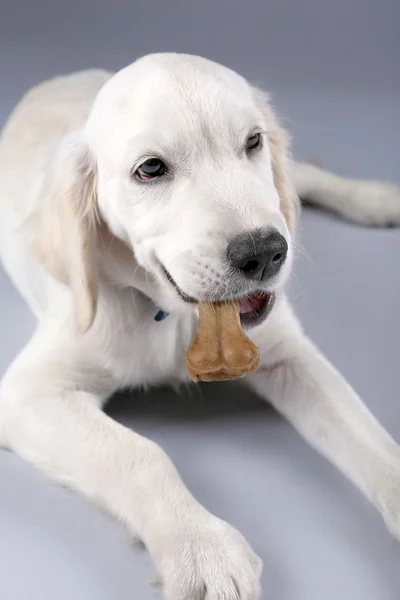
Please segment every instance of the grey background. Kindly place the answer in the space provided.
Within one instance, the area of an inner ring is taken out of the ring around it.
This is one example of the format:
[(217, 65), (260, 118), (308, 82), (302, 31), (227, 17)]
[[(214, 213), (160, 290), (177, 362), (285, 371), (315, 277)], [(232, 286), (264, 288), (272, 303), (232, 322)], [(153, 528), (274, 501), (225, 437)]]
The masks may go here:
[[(272, 92), (276, 105), (294, 136), (295, 154), (303, 158), (316, 157), (341, 174), (386, 179), (399, 183), (400, 115), (399, 109), (400, 8), (397, 0), (333, 0), (329, 3), (316, 0), (244, 0), (144, 2), (77, 0), (67, 2), (0, 0), (0, 123), (26, 88), (44, 78), (77, 69), (95, 66), (118, 69), (148, 51), (175, 51), (194, 52), (226, 64)], [(338, 473), (304, 444), (286, 423), (237, 384), (204, 387), (180, 398), (168, 390), (157, 390), (145, 397), (119, 398), (109, 407), (112, 415), (158, 441), (169, 452), (192, 491), (212, 511), (238, 526), (265, 561), (263, 598), (278, 600), (396, 600), (400, 594), (400, 547), (388, 535), (378, 515)], [(328, 214), (305, 210), (300, 233), (306, 252), (297, 259), (290, 296), (308, 332), (351, 382), (388, 429), (400, 440), (400, 401), (398, 388), (400, 279), (398, 265), (400, 230), (366, 230), (344, 223)], [(45, 481), (33, 468), (9, 452), (0, 452), (0, 556), (1, 600), (147, 600), (155, 596), (148, 583), (154, 574), (146, 554), (133, 547), (117, 524), (73, 494)], [(34, 329), (33, 319), (4, 274), (0, 270), (0, 375)]]

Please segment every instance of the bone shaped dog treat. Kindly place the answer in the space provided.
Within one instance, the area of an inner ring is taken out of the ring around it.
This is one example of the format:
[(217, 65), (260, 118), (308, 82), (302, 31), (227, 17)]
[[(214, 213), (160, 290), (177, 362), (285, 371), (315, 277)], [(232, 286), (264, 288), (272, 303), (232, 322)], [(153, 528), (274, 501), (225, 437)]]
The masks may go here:
[(186, 370), (193, 381), (210, 381), (233, 380), (254, 372), (259, 362), (259, 353), (257, 348), (246, 335), (241, 327), (238, 301), (223, 303), (199, 303), (199, 322), (197, 332), (186, 353)]

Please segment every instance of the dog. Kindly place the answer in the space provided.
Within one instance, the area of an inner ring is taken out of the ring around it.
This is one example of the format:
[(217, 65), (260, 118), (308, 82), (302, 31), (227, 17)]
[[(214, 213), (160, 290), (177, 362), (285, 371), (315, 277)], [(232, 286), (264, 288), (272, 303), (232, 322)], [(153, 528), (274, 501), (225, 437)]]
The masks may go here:
[(154, 562), (167, 600), (253, 600), (258, 597), (262, 562), (239, 532), (200, 505), (185, 486), (167, 455), (156, 444), (115, 422), (101, 410), (106, 401), (117, 389), (188, 381), (184, 356), (197, 327), (197, 303), (239, 299), (242, 324), (260, 351), (260, 368), (243, 380), (290, 421), (306, 440), (342, 471), (379, 510), (392, 533), (400, 538), (400, 448), (369, 412), (355, 392), (306, 337), (283, 292), (293, 260), (300, 197), (359, 223), (379, 226), (400, 225), (400, 188), (380, 182), (346, 180), (315, 166), (291, 160), (289, 136), (280, 125), (268, 97), (232, 70), (200, 57), (175, 54), (155, 54), (141, 58), (116, 74), (92, 70), (64, 76), (42, 83), (28, 92), (5, 124), (0, 143), (0, 250), (3, 266), (37, 318), (38, 328), (4, 375), (0, 390), (0, 444), (32, 463), (56, 481), (75, 490), (125, 524), (132, 536), (144, 542)]

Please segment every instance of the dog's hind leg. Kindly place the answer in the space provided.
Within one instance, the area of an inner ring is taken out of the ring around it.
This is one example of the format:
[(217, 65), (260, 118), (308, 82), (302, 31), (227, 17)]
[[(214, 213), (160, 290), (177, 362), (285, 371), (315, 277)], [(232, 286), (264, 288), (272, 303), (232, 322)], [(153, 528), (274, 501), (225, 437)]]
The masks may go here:
[(380, 181), (348, 179), (335, 175), (313, 164), (292, 162), (291, 167), (292, 178), (299, 198), (313, 205), (322, 207), (332, 211), (351, 221), (364, 225), (387, 227), (400, 225), (400, 186)]

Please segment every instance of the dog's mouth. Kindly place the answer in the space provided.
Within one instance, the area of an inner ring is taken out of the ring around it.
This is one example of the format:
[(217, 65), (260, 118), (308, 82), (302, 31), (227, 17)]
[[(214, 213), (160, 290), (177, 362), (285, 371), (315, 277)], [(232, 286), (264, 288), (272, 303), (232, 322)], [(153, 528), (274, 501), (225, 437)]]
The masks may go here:
[[(268, 316), (272, 310), (275, 302), (275, 292), (255, 291), (244, 296), (233, 298), (238, 300), (239, 304), (240, 319), (242, 327), (247, 329), (261, 324)], [(170, 283), (184, 302), (197, 304), (198, 300), (185, 294), (176, 283), (168, 271), (163, 267), (164, 274)]]
[(270, 313), (275, 303), (275, 294), (272, 292), (268, 292), (258, 291), (239, 298), (239, 307), (241, 323), (243, 327), (248, 328), (258, 325), (266, 319)]

